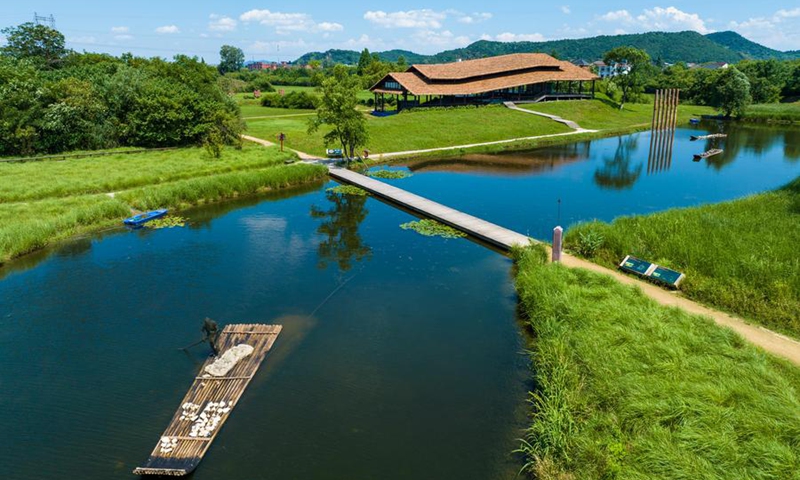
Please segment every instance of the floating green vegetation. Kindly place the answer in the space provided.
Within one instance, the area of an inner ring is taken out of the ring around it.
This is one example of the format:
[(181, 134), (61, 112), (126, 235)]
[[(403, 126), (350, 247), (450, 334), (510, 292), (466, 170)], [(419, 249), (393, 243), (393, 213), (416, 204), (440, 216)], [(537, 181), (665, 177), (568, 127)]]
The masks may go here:
[(413, 176), (410, 172), (399, 170), (387, 170), (378, 170), (369, 172), (368, 176), (375, 178), (388, 179), (403, 179)]
[(155, 229), (159, 229), (181, 227), (185, 227), (187, 219), (179, 216), (168, 216), (162, 218), (156, 219), (146, 223), (145, 226), (146, 228)]
[(347, 195), (360, 196), (367, 196), (367, 192), (360, 188), (350, 185), (341, 185), (327, 189), (327, 191), (339, 194)]
[(444, 238), (462, 238), (467, 236), (465, 233), (431, 219), (423, 219), (421, 220), (407, 223), (400, 225), (400, 228), (407, 230), (412, 230), (424, 236), (436, 236)]

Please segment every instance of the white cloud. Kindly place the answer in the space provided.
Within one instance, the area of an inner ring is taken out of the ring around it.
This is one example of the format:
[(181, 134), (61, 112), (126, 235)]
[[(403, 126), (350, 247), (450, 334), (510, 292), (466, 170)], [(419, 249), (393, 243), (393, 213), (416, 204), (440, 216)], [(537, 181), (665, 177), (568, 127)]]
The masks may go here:
[(161, 26), (155, 29), (156, 33), (161, 34), (175, 34), (180, 33), (180, 28), (175, 25), (167, 25), (165, 26)]
[(772, 48), (783, 50), (793, 50), (800, 49), (800, 7), (790, 10), (783, 9), (776, 11), (771, 17), (753, 17), (741, 22), (731, 21), (727, 27), (752, 40)]
[(133, 36), (129, 34), (117, 34), (119, 35), (114, 35), (113, 39), (120, 41), (126, 41), (134, 39), (134, 36)]
[(112, 33), (119, 34), (124, 34), (129, 32), (130, 31), (129, 27), (125, 26), (115, 26), (110, 29)]
[(521, 34), (516, 34), (508, 32), (504, 32), (493, 37), (485, 38), (486, 39), (492, 39), (501, 42), (520, 42), (524, 41), (533, 42), (537, 42), (544, 41), (545, 37), (541, 33)]
[(211, 14), (209, 17), (210, 20), (208, 25), (208, 29), (212, 31), (224, 32), (228, 32), (236, 30), (237, 26), (237, 21), (230, 17), (226, 16), (222, 16), (215, 14)]
[(489, 20), (494, 16), (490, 13), (481, 13), (463, 14), (459, 12), (454, 12), (458, 22), (465, 24), (475, 24), (484, 22)]
[(471, 39), (467, 36), (459, 36), (454, 34), (448, 30), (441, 31), (429, 30), (419, 30), (412, 35), (413, 40), (418, 44), (418, 48), (426, 49), (428, 51), (465, 47), (471, 43)]
[(635, 17), (627, 10), (610, 11), (598, 17), (598, 20), (611, 23), (616, 23), (633, 30), (640, 31), (675, 31), (692, 30), (704, 34), (711, 32), (706, 23), (698, 14), (688, 13), (671, 6), (666, 8), (658, 7), (643, 10), (643, 12)]
[(598, 17), (600, 20), (610, 22), (616, 22), (633, 23), (633, 17), (628, 11), (623, 9), (624, 10), (610, 11)]
[(245, 12), (238, 18), (244, 23), (256, 22), (262, 25), (275, 28), (276, 33), (281, 34), (288, 34), (294, 32), (309, 32), (313, 31), (336, 32), (344, 30), (344, 28), (341, 24), (329, 22), (316, 23), (310, 15), (303, 13), (291, 13), (275, 12), (265, 9), (256, 9)]
[(322, 22), (317, 24), (317, 28), (321, 31), (326, 32), (335, 32), (344, 31), (344, 26), (338, 23), (326, 22)]
[(571, 14), (571, 10), (569, 6), (567, 5), (562, 5), (560, 8), (562, 12), (563, 13), (568, 15)]
[(438, 29), (442, 27), (442, 23), (447, 17), (446, 12), (438, 12), (428, 9), (417, 10), (401, 11), (388, 13), (383, 11), (369, 11), (364, 14), (364, 19), (376, 25), (386, 28), (407, 28), (430, 29)]

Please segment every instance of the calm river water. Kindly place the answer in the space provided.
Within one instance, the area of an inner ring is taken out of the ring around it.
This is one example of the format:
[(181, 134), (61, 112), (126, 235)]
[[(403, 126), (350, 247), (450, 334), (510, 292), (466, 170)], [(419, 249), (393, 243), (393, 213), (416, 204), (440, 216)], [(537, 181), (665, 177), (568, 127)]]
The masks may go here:
[[(259, 322), (285, 325), (275, 347), (195, 474), (196, 479), (413, 479), (512, 479), (521, 465), (511, 453), (526, 421), (529, 372), (508, 259), (467, 240), (428, 238), (397, 228), (414, 217), (371, 198), (341, 197), (325, 192), (328, 184), (191, 211), (189, 228), (156, 231), (118, 232), (68, 242), (50, 251), (21, 259), (0, 269), (0, 476), (7, 479), (131, 478), (131, 469), (146, 459), (186, 391), (206, 351), (199, 346), (187, 354), (178, 349), (199, 339), (202, 318), (209, 316), (222, 323)], [(672, 165), (648, 169), (649, 133), (539, 150), (532, 153), (408, 162), (415, 176), (392, 183), (446, 204), (544, 239), (558, 220), (558, 198), (562, 200), (561, 223), (719, 201), (780, 186), (800, 174), (800, 132), (747, 128), (733, 131), (723, 147), (727, 152), (713, 161), (693, 162), (691, 156), (706, 145), (688, 142), (689, 130), (678, 130)]]

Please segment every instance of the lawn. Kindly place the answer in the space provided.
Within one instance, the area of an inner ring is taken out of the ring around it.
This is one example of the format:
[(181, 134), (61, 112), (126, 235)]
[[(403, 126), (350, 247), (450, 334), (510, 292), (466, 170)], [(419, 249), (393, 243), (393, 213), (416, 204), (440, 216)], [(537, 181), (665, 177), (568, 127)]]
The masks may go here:
[(518, 253), (516, 285), (533, 334), (532, 357), (533, 385), (531, 426), (520, 449), (528, 459), (527, 471), (538, 479), (580, 480), (623, 479), (800, 479), (800, 369), (773, 358), (708, 319), (658, 305), (635, 288), (622, 285), (606, 275), (544, 263), (546, 256), (537, 248)]
[(725, 310), (800, 339), (800, 254), (800, 177), (785, 188), (730, 202), (685, 209), (675, 209), (650, 215), (618, 218), (611, 224), (595, 222), (578, 225), (567, 231), (566, 246), (573, 250), (584, 250), (590, 255), (592, 239), (601, 242), (591, 259), (606, 266), (613, 266), (629, 254), (684, 272), (687, 276), (680, 289), (690, 298)]
[(271, 166), (282, 164), (287, 156), (276, 150), (245, 143), (241, 150), (227, 149), (221, 159), (213, 159), (203, 148), (188, 148), (175, 150), (71, 159), (64, 161), (47, 161), (20, 163), (0, 163), (0, 204), (10, 202), (95, 193), (107, 193), (140, 186), (189, 178)]
[[(285, 166), (284, 161), (293, 158), (291, 154), (279, 152), (276, 147), (268, 148), (248, 144), (241, 150), (226, 148), (221, 159), (211, 158), (205, 150), (197, 148), (67, 160), (0, 164), (0, 264), (6, 261), (75, 234), (121, 224), (121, 220), (131, 213), (131, 208), (144, 209), (163, 207), (174, 209), (316, 181), (325, 177), (326, 169), (321, 166), (301, 164)], [(105, 193), (116, 192), (113, 199)]]
[[(548, 102), (535, 104), (520, 104), (520, 108), (556, 115), (576, 122), (583, 128), (599, 130), (641, 127), (651, 127), (653, 108), (653, 104), (635, 104), (627, 103), (621, 111), (615, 104), (603, 98), (593, 100)], [(692, 105), (679, 105), (677, 125), (686, 125), (691, 117), (716, 113), (712, 108)]]
[[(452, 146), (559, 133), (570, 132), (569, 128), (545, 118), (514, 111), (500, 106), (491, 107), (419, 110), (409, 111), (387, 117), (367, 116), (370, 139), (367, 148), (375, 154), (382, 153)], [(271, 141), (280, 132), (287, 134), (287, 144), (290, 148), (312, 154), (324, 155), (323, 131), (312, 135), (307, 134), (307, 117), (288, 117), (248, 121), (248, 134)]]

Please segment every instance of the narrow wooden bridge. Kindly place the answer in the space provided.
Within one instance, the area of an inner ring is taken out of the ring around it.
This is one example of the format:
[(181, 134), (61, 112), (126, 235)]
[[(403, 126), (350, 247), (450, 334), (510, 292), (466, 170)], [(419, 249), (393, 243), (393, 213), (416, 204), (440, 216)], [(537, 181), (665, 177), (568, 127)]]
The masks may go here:
[(529, 237), (419, 196), (388, 184), (340, 167), (329, 166), (330, 176), (338, 181), (356, 186), (402, 207), (455, 228), (505, 251), (509, 250), (515, 246), (525, 246), (534, 240)]

